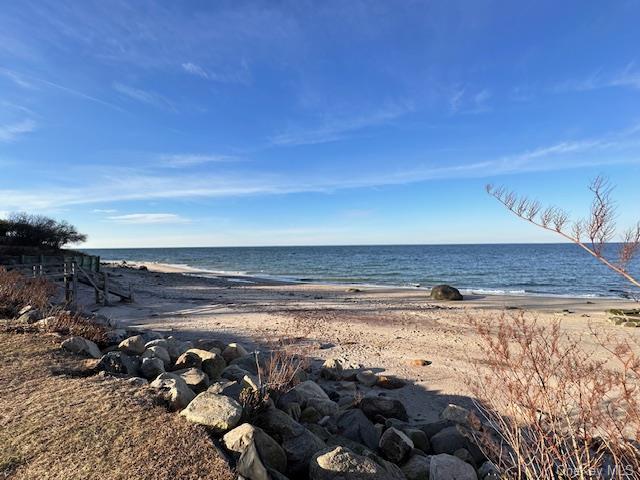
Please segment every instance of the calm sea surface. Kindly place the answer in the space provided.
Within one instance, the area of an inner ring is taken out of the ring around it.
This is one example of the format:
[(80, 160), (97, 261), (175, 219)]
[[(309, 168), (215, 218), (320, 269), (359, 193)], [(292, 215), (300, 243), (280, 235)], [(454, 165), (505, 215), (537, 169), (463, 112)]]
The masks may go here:
[[(569, 244), (501, 244), (493, 245), (329, 246), (311, 247), (232, 247), (190, 248), (112, 249), (85, 249), (88, 253), (99, 255), (105, 260), (151, 261), (188, 266), (216, 273), (239, 274), (307, 282), (429, 287), (441, 283), (449, 283), (467, 292), (526, 295), (596, 296), (611, 297), (620, 296), (628, 287), (625, 282), (576, 246)], [(640, 262), (637, 258), (631, 268), (632, 273), (640, 275)]]

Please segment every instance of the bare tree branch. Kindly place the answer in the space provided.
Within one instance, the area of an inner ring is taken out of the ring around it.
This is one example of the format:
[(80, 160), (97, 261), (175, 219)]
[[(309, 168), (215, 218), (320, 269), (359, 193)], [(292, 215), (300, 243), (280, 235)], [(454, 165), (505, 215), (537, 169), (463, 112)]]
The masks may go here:
[[(623, 277), (633, 285), (640, 288), (640, 281), (631, 275), (628, 271), (628, 266), (640, 249), (640, 222), (624, 233), (618, 256), (617, 262), (607, 259), (604, 254), (605, 246), (614, 238), (616, 230), (615, 215), (615, 206), (611, 196), (613, 188), (605, 177), (600, 176), (593, 180), (589, 187), (594, 196), (589, 217), (585, 219), (571, 223), (568, 213), (558, 207), (550, 206), (544, 209), (538, 201), (533, 201), (526, 197), (520, 197), (515, 193), (504, 188), (491, 185), (486, 186), (487, 193), (495, 198), (509, 210), (519, 217), (543, 229), (557, 233), (566, 239), (576, 244), (609, 268)], [(582, 240), (584, 236), (588, 239), (589, 245)]]

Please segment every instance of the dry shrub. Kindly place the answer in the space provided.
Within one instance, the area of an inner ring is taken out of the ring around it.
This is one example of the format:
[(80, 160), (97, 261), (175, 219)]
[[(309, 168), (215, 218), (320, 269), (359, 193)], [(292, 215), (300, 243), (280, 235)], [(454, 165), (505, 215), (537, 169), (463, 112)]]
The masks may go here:
[(55, 286), (50, 282), (43, 278), (33, 278), (23, 275), (16, 271), (7, 271), (4, 267), (0, 267), (0, 316), (6, 316), (12, 318), (16, 316), (21, 308), (28, 304), (45, 312), (49, 307), (51, 299), (55, 292)]
[(509, 316), (505, 314), (494, 322), (471, 321), (480, 335), (486, 363), (477, 363), (477, 371), (472, 380), (479, 407), (489, 427), (475, 438), (488, 457), (494, 462), (507, 478), (532, 480), (565, 478), (586, 479), (604, 478), (621, 480), (640, 478), (640, 349), (636, 341), (593, 334), (598, 346), (604, 348), (609, 355), (603, 360), (596, 359), (591, 352), (586, 351), (581, 338), (570, 337), (562, 332), (559, 321), (543, 325), (521, 313)]
[(63, 310), (57, 312), (49, 318), (46, 327), (46, 331), (56, 332), (65, 335), (80, 336), (92, 341), (102, 347), (107, 346), (106, 338), (107, 328), (101, 325), (97, 324), (92, 320), (82, 316), (82, 314)]

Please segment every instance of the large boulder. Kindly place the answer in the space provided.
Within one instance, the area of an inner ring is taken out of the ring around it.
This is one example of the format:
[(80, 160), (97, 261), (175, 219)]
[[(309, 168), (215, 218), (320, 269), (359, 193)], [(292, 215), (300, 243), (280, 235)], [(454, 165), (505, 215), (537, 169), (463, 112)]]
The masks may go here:
[(209, 386), (209, 378), (202, 370), (195, 368), (186, 369), (175, 371), (172, 373), (179, 375), (196, 394), (205, 391)]
[(401, 431), (392, 427), (386, 430), (382, 435), (380, 439), (379, 446), (380, 452), (384, 458), (394, 463), (398, 464), (408, 457), (414, 446), (414, 445), (410, 438)]
[(124, 329), (115, 329), (106, 332), (104, 336), (105, 342), (110, 345), (117, 345), (121, 342), (127, 338), (127, 331)]
[(143, 358), (140, 367), (140, 373), (144, 378), (149, 379), (154, 379), (161, 374), (165, 372), (164, 364), (161, 359), (153, 357), (146, 357), (148, 358)]
[(478, 480), (475, 468), (454, 456), (446, 454), (438, 454), (430, 458), (429, 480)]
[(225, 434), (221, 440), (228, 450), (239, 455), (236, 468), (239, 474), (251, 480), (270, 480), (269, 469), (273, 469), (282, 473), (286, 472), (287, 464), (286, 454), (277, 442), (268, 435), (261, 429), (250, 424), (244, 423)]
[(485, 459), (477, 445), (470, 441), (459, 426), (451, 426), (442, 430), (430, 438), (432, 452), (438, 454), (448, 454), (452, 455), (457, 451), (463, 449), (468, 450), (476, 463), (480, 463)]
[(443, 411), (441, 415), (442, 419), (477, 430), (481, 429), (481, 421), (475, 413), (463, 407), (453, 404), (449, 404)]
[(165, 339), (165, 343), (159, 346), (165, 346), (170, 356), (172, 362), (174, 362), (185, 352), (193, 347), (192, 342), (186, 341), (182, 341), (172, 336), (170, 336)]
[(190, 421), (210, 427), (215, 432), (219, 434), (230, 430), (238, 425), (242, 416), (243, 410), (241, 405), (232, 398), (206, 391), (196, 396), (180, 414)]
[(342, 378), (344, 368), (341, 360), (337, 358), (328, 358), (323, 364), (321, 368), (320, 375), (324, 378), (330, 380), (341, 380)]
[(185, 408), (195, 397), (194, 392), (189, 388), (184, 380), (177, 375), (170, 373), (162, 373), (150, 384), (150, 388), (154, 389), (157, 393), (159, 398), (165, 402), (171, 410), (179, 410)]
[(459, 301), (463, 300), (463, 297), (459, 290), (451, 286), (447, 285), (436, 285), (431, 290), (431, 298), (437, 300)]
[(207, 374), (210, 380), (214, 381), (219, 379), (226, 366), (226, 363), (222, 356), (214, 352), (198, 349), (189, 349), (182, 354), (175, 362), (175, 369), (179, 370), (191, 368), (198, 368)]
[(373, 424), (364, 414), (360, 409), (350, 409), (341, 414), (336, 421), (339, 434), (349, 439), (364, 445), (371, 449), (376, 449), (379, 443), (380, 434)]
[(386, 397), (376, 396), (363, 397), (360, 403), (360, 407), (367, 417), (374, 420), (377, 415), (387, 418), (393, 418), (404, 421), (408, 421), (408, 416), (404, 405), (398, 400)]
[(165, 369), (169, 368), (171, 364), (171, 360), (168, 352), (165, 347), (159, 346), (151, 346), (147, 347), (143, 354), (142, 353), (141, 358), (158, 358), (163, 362)]
[(417, 428), (403, 427), (402, 430), (412, 441), (414, 445), (414, 447), (426, 453), (430, 450), (430, 443), (428, 438), (424, 431)]
[(101, 358), (102, 354), (98, 346), (93, 342), (82, 337), (76, 336), (67, 339), (62, 342), (61, 347), (65, 350), (77, 354), (86, 356), (97, 359)]
[(97, 370), (116, 375), (128, 375), (135, 376), (138, 371), (138, 364), (137, 360), (119, 351), (111, 351), (102, 356), (96, 368)]
[(145, 338), (141, 335), (136, 335), (125, 339), (118, 345), (118, 349), (123, 352), (129, 355), (141, 355), (145, 350)]
[(431, 457), (419, 455), (413, 455), (408, 461), (401, 466), (401, 469), (407, 480), (429, 480), (430, 461)]
[(249, 353), (241, 344), (237, 343), (231, 343), (222, 351), (222, 356), (227, 363), (229, 363), (235, 359), (249, 355)]
[(262, 428), (277, 441), (281, 444), (286, 454), (289, 467), (288, 470), (293, 476), (299, 476), (304, 474), (308, 468), (309, 463), (314, 454), (318, 451), (326, 447), (325, 443), (319, 438), (284, 412), (276, 408), (270, 408), (259, 414), (255, 421), (256, 425)]
[(309, 480), (390, 480), (393, 478), (384, 467), (377, 463), (373, 460), (365, 456), (359, 455), (344, 447), (338, 446), (322, 450), (314, 455), (311, 461), (309, 471)]
[(17, 318), (17, 323), (26, 324), (32, 324), (43, 318), (41, 312), (37, 309), (30, 307), (32, 306), (27, 306), (20, 310), (18, 320)]

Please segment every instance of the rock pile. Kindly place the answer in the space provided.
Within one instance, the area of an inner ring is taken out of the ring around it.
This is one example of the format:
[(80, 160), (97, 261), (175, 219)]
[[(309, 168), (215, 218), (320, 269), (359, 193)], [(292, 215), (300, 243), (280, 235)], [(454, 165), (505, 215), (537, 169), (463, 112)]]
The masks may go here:
[(96, 368), (104, 375), (127, 378), (130, 383), (140, 386), (187, 420), (205, 426), (228, 452), (240, 477), (249, 480), (287, 479), (342, 480), (373, 478), (385, 480), (487, 480), (500, 478), (496, 470), (472, 440), (474, 432), (486, 428), (473, 412), (452, 404), (443, 411), (441, 420), (429, 423), (414, 422), (401, 401), (390, 397), (384, 385), (400, 388), (405, 384), (401, 380), (377, 375), (369, 370), (352, 368), (336, 358), (327, 360), (320, 368), (310, 369), (298, 378), (298, 384), (263, 399), (260, 408), (246, 404), (247, 392), (264, 393), (258, 374), (259, 367), (269, 360), (262, 354), (250, 352), (239, 343), (224, 343), (214, 339), (203, 339), (193, 342), (142, 331), (131, 332), (115, 329), (107, 336), (111, 344), (101, 351), (95, 343), (79, 337), (66, 338), (61, 348), (76, 354), (99, 359)]
[(607, 311), (607, 313), (609, 316), (609, 321), (616, 325), (620, 325), (626, 327), (640, 327), (640, 309), (612, 309)]

